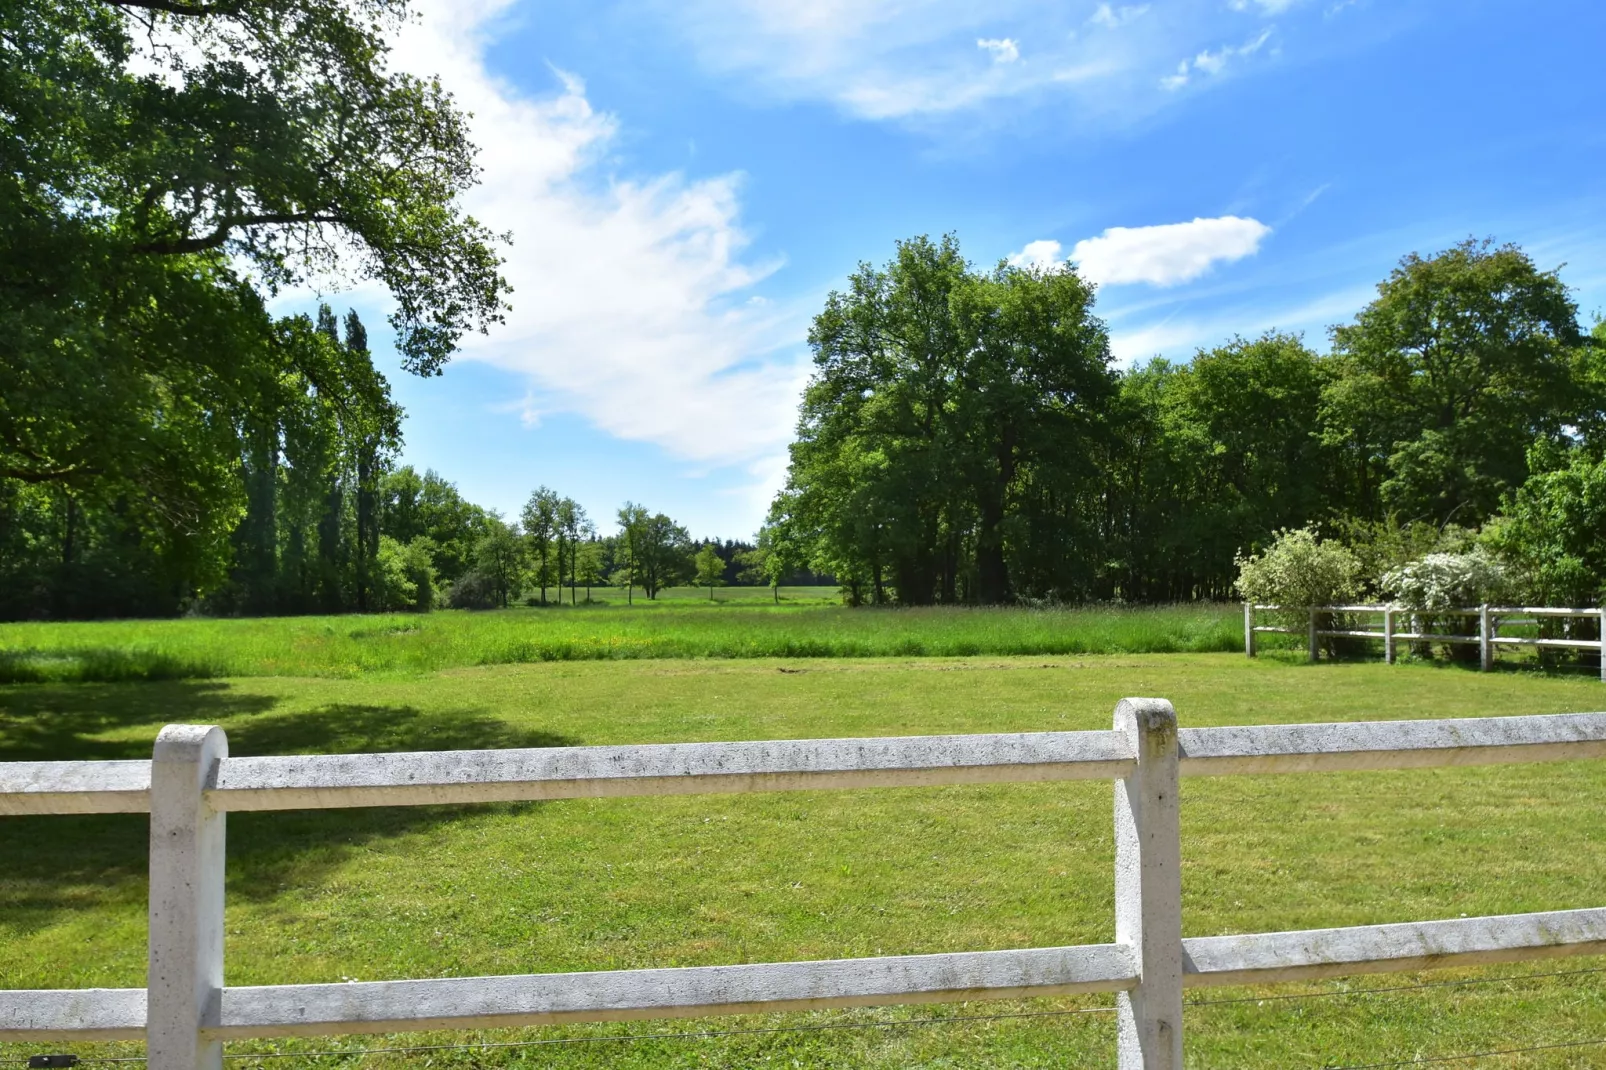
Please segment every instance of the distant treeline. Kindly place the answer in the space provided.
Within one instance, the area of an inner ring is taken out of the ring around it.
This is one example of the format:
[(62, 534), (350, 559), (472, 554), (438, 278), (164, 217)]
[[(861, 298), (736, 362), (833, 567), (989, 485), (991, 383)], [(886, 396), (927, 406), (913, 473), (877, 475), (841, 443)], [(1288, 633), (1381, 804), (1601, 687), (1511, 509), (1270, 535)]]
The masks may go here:
[[(153, 502), (79, 494), (61, 487), (0, 480), (0, 616), (5, 619), (169, 616), (188, 611), (214, 615), (262, 615), (500, 607), (516, 603), (588, 602), (596, 588), (615, 587), (628, 600), (689, 582), (707, 586), (833, 584), (833, 578), (795, 567), (757, 543), (728, 540), (694, 543), (682, 525), (630, 502), (617, 512), (618, 532), (602, 536), (578, 503), (540, 487), (515, 521), (463, 499), (454, 485), (436, 473), (395, 465), (396, 413), (383, 407), (364, 418), (337, 407), (320, 407), (309, 390), (306, 405), (287, 407), (278, 425), (240, 436), (246, 448), (236, 462), (244, 498), (240, 518), (229, 537), (201, 547), (152, 538), (145, 511)], [(365, 335), (356, 314), (347, 317), (344, 339), (326, 308), (319, 320), (327, 342), (358, 357)], [(361, 433), (376, 425), (383, 434)]]
[(1237, 557), (1267, 546), (1277, 531), (1312, 524), (1390, 562), (1398, 546), (1433, 547), (1432, 531), (1502, 528), (1508, 558), (1572, 561), (1567, 580), (1544, 587), (1594, 599), (1606, 577), (1606, 326), (1586, 333), (1567, 287), (1517, 248), (1470, 240), (1432, 257), (1407, 256), (1353, 322), (1331, 329), (1331, 352), (1318, 354), (1298, 335), (1274, 332), (1200, 351), (1185, 365), (1158, 358), (1126, 372), (1113, 368), (1107, 327), (1094, 313), (1094, 289), (1073, 268), (973, 270), (952, 238), (906, 240), (882, 269), (864, 263), (814, 320), (809, 339), (815, 355), (785, 489), (775, 501), (765, 536), (778, 552), (837, 576), (853, 603), (994, 603), (1023, 600), (1162, 602), (1233, 597)]

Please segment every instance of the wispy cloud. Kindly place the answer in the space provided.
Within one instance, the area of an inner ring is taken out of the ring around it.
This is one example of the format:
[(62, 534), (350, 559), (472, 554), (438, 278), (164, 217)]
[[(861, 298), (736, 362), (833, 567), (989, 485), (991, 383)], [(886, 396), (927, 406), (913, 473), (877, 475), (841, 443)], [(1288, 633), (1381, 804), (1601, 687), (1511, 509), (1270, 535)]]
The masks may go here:
[(1203, 316), (1179, 314), (1124, 327), (1116, 323), (1111, 330), (1111, 350), (1117, 361), (1124, 364), (1140, 363), (1158, 355), (1174, 360), (1188, 360), (1197, 350), (1220, 345), (1235, 336), (1251, 337), (1272, 329), (1304, 334), (1308, 344), (1320, 347), (1326, 342), (1325, 333), (1329, 325), (1346, 320), (1376, 295), (1371, 287), (1352, 287), (1333, 291), (1302, 302), (1274, 306), (1242, 304), (1221, 308)]
[(462, 359), (485, 362), (522, 376), (529, 391), (507, 403), (528, 421), (559, 411), (577, 412), (614, 437), (652, 443), (691, 461), (769, 472), (789, 439), (804, 368), (794, 345), (803, 323), (787, 309), (752, 300), (754, 288), (779, 266), (778, 259), (752, 258), (741, 218), (740, 175), (692, 177), (674, 172), (623, 178), (609, 175), (605, 162), (619, 134), (619, 120), (594, 108), (579, 77), (556, 71), (551, 93), (528, 97), (487, 71), (483, 54), (504, 0), (452, 4), (435, 0), (402, 38), (394, 59), (405, 69), (440, 75), (469, 113), (484, 175), (468, 204), (478, 218), (514, 234), (504, 270), (515, 290), (507, 324), (465, 341)]
[[(1221, 5), (1177, 5), (1152, 11), (1150, 5), (1081, 0), (1052, 5), (1016, 0), (979, 5), (963, 0), (821, 0), (805, 4), (778, 4), (765, 0), (631, 0), (684, 39), (703, 68), (776, 99), (828, 101), (856, 118), (935, 123), (947, 116), (989, 114), (984, 106), (1004, 99), (1047, 102), (1072, 99), (1072, 122), (1146, 114), (1169, 103), (1157, 84), (1161, 72), (1175, 68), (1177, 55), (1192, 56), (1172, 78), (1183, 84), (1196, 69), (1205, 74), (1262, 47), (1263, 40), (1225, 48), (1215, 47), (1224, 35), (1242, 33), (1242, 16)], [(1288, 0), (1258, 0), (1256, 10), (1280, 9)]]
[(977, 38), (977, 47), (990, 54), (996, 63), (1013, 63), (1020, 58), (1018, 42), (1010, 38)]
[(1258, 10), (1268, 15), (1275, 15), (1280, 14), (1299, 4), (1303, 0), (1231, 0), (1230, 6), (1235, 10), (1240, 11)]
[(1182, 60), (1173, 74), (1161, 79), (1162, 88), (1173, 91), (1188, 85), (1194, 75), (1219, 76), (1237, 61), (1260, 51), (1272, 36), (1272, 30), (1268, 27), (1255, 37), (1238, 46), (1224, 46), (1213, 51), (1206, 49), (1199, 52), (1192, 58)]
[(1117, 9), (1107, 2), (1099, 5), (1087, 20), (1089, 24), (1101, 26), (1110, 29), (1115, 29), (1145, 14), (1150, 9), (1148, 4), (1118, 7)]

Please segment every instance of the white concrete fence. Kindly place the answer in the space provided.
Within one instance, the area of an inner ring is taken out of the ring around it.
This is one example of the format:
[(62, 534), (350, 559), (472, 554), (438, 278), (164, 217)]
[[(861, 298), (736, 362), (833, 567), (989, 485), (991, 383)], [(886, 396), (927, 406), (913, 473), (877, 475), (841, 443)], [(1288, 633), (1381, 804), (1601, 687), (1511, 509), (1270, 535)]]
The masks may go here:
[[(1309, 660), (1318, 661), (1321, 638), (1332, 637), (1381, 640), (1386, 664), (1394, 664), (1397, 644), (1402, 641), (1473, 645), (1479, 646), (1481, 667), (1485, 672), (1493, 668), (1496, 653), (1501, 647), (1569, 649), (1600, 652), (1600, 679), (1606, 683), (1606, 607), (1584, 608), (1527, 607), (1486, 605), (1426, 611), (1383, 605), (1338, 605), (1307, 607), (1293, 607), (1245, 602), (1243, 606), (1246, 656), (1257, 656), (1257, 634), (1306, 635)], [(1540, 638), (1499, 635), (1501, 627), (1536, 625), (1541, 618), (1582, 619), (1600, 621), (1598, 639)], [(1422, 620), (1450, 616), (1478, 618), (1478, 634), (1462, 635), (1424, 632)], [(1341, 615), (1381, 617), (1380, 630), (1320, 628), (1320, 617)], [(1255, 623), (1259, 612), (1302, 612), (1308, 616), (1304, 629)], [(1404, 619), (1409, 629), (1402, 631), (1397, 625)]]
[[(0, 815), (150, 812), (149, 988), (0, 991), (0, 1041), (145, 1039), (151, 1070), (218, 1070), (225, 1040), (458, 1028), (481, 1028), (1108, 992), (1117, 993), (1119, 1066), (1125, 1070), (1181, 1070), (1184, 988), (1275, 982), (1606, 953), (1606, 908), (1271, 933), (1183, 938), (1178, 777), (1419, 768), (1606, 758), (1606, 714), (1179, 729), (1169, 701), (1127, 698), (1106, 731), (373, 754), (230, 758), (218, 727), (175, 725), (161, 730), (152, 760), (0, 763)], [(1093, 945), (802, 962), (328, 984), (226, 986), (223, 969), (225, 816), (238, 811), (1068, 780), (1115, 780), (1115, 943)]]

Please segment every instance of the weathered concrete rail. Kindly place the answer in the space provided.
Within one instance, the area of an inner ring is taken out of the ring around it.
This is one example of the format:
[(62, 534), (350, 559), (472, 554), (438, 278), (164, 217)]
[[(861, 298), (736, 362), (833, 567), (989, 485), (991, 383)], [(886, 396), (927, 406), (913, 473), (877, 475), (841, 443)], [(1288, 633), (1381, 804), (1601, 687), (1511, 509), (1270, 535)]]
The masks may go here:
[[(1606, 908), (1289, 932), (1182, 938), (1178, 777), (1540, 762), (1606, 757), (1606, 714), (1179, 729), (1169, 702), (1132, 698), (1119, 704), (1111, 731), (229, 759), (223, 732), (215, 727), (170, 726), (161, 733), (151, 762), (0, 763), (0, 814), (152, 813), (149, 989), (0, 991), (0, 1041), (145, 1039), (154, 1070), (216, 1070), (227, 1039), (448, 1028), (476, 1028), (1096, 992), (1117, 992), (1119, 1062), (1123, 1070), (1180, 1070), (1184, 987), (1256, 983), (1606, 953)], [(1116, 943), (1102, 945), (808, 962), (315, 985), (224, 987), (222, 958), (224, 823), (227, 811), (1091, 779), (1116, 780)]]
[[(216, 812), (472, 803), (587, 798), (1126, 778), (1137, 766), (1132, 743), (1123, 733), (1112, 730), (1040, 733), (266, 757), (222, 758), (203, 788), (204, 803)], [(1181, 729), (1178, 733), (1181, 776), (1416, 768), (1606, 757), (1606, 713), (1588, 714)], [(150, 761), (88, 761), (0, 763), (0, 815), (149, 812)]]

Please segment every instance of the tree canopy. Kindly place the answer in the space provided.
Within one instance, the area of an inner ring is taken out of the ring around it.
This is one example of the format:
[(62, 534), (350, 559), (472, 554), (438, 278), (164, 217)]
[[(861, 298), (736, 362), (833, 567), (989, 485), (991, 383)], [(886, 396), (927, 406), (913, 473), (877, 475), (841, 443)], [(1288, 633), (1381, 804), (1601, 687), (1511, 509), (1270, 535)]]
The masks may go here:
[(7, 523), (37, 532), (49, 513), (68, 562), (81, 549), (85, 518), (108, 539), (138, 543), (170, 600), (219, 587), (265, 544), (267, 489), (289, 470), (295, 508), (306, 514), (337, 453), (349, 455), (358, 472), (358, 604), (379, 540), (372, 499), (379, 455), (398, 440), (399, 416), (358, 321), (344, 336), (307, 317), (275, 318), (265, 302), (289, 285), (373, 279), (389, 290), (403, 367), (420, 374), (438, 373), (462, 335), (498, 321), (507, 291), (492, 233), (461, 210), (460, 198), (477, 174), (461, 114), (440, 85), (388, 69), (386, 38), (407, 14), (404, 0), (47, 0), (21, 0), (0, 9), (0, 442), (0, 497), (12, 504)]
[(1606, 422), (1605, 327), (1586, 336), (1567, 287), (1519, 249), (1471, 239), (1432, 256), (1407, 255), (1352, 322), (1332, 328), (1332, 352), (1318, 355), (1300, 336), (1273, 332), (1200, 351), (1185, 365), (1158, 359), (1124, 371), (1113, 370), (1093, 291), (1073, 267), (974, 269), (947, 238), (902, 241), (885, 267), (860, 266), (843, 291), (831, 293), (810, 332), (815, 371), (806, 390), (787, 482), (770, 511), (769, 541), (838, 576), (850, 601), (991, 603), (1022, 599), (1155, 601), (1232, 597), (1240, 556), (1267, 547), (1277, 532), (1313, 523), (1402, 546), (1453, 523), (1475, 529), (1505, 509), (1513, 512), (1507, 536), (1592, 562), (1593, 474)]
[(835, 573), (855, 596), (881, 600), (889, 586), (908, 604), (965, 598), (994, 602), (1011, 596), (1024, 574), (1028, 586), (1051, 580), (1064, 559), (1042, 549), (1078, 520), (1068, 508), (1096, 471), (1086, 462), (1115, 386), (1104, 325), (1092, 316), (1092, 289), (1073, 272), (1044, 272), (1001, 266), (986, 275), (968, 267), (952, 237), (904, 241), (884, 269), (861, 264), (845, 292), (832, 293), (810, 332), (816, 370), (804, 397), (788, 488), (777, 510), (809, 530), (817, 567)]
[(1541, 272), (1521, 249), (1468, 240), (1431, 258), (1409, 254), (1378, 288), (1378, 297), (1349, 324), (1333, 328), (1335, 380), (1324, 399), (1325, 436), (1350, 454), (1354, 504), (1376, 516), (1380, 509), (1439, 522), (1479, 523), (1497, 510), (1502, 495), (1522, 484), (1527, 475), (1526, 452), (1536, 438), (1555, 440), (1600, 407), (1599, 397), (1590, 397), (1577, 309), (1556, 272)]

